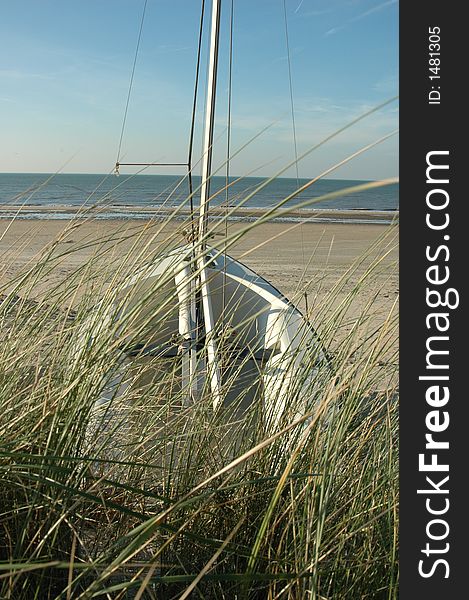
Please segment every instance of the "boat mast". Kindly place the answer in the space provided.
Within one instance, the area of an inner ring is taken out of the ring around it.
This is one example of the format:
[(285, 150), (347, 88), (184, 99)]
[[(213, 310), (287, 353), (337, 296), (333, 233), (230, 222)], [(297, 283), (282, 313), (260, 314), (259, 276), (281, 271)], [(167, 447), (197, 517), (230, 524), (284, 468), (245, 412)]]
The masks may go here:
[(214, 410), (221, 402), (221, 380), (218, 362), (216, 335), (206, 261), (206, 252), (207, 248), (206, 237), (208, 225), (208, 217), (214, 126), (217, 76), (221, 4), (221, 0), (212, 0), (211, 32), (210, 43), (209, 70), (208, 74), (203, 153), (201, 193), (198, 234), (197, 255), (197, 267), (199, 272), (201, 295), (205, 329), (207, 358), (207, 369), (212, 395)]
[(201, 246), (205, 251), (206, 247), (205, 235), (207, 234), (211, 170), (215, 111), (218, 57), (220, 22), (221, 0), (212, 0), (212, 11), (209, 67), (207, 85), (207, 97), (205, 119), (202, 170), (201, 193), (199, 224), (199, 241)]

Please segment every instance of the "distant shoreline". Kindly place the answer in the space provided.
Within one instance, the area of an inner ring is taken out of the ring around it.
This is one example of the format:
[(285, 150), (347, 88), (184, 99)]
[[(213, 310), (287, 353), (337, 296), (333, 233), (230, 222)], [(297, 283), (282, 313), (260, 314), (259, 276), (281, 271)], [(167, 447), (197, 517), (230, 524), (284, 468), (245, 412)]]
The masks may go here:
[[(163, 220), (172, 215), (179, 220), (187, 219), (190, 215), (190, 209), (186, 207), (181, 208), (160, 206), (148, 207), (122, 205), (111, 205), (86, 208), (60, 204), (45, 206), (2, 204), (0, 208), (0, 219), (55, 220), (64, 220), (76, 218), (95, 218), (101, 220)], [(399, 220), (399, 210), (341, 209), (298, 209), (293, 207), (277, 216), (273, 215), (269, 220), (278, 221), (334, 222), (338, 223), (342, 222), (363, 224), (370, 223), (388, 225)], [(250, 221), (259, 219), (269, 210), (268, 208), (234, 207), (227, 208), (213, 205), (210, 210), (211, 216), (215, 219), (222, 219), (228, 216), (228, 220)]]

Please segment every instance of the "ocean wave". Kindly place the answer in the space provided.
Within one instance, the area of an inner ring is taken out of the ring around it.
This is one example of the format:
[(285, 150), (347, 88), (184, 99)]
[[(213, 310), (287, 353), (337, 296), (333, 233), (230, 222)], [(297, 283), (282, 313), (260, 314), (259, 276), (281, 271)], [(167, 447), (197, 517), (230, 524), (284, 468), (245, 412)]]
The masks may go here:
[[(337, 210), (337, 216), (322, 216), (317, 214), (313, 216), (273, 216), (269, 221), (280, 223), (336, 223), (373, 224), (388, 225), (396, 221), (398, 215), (397, 211), (389, 211), (390, 215), (383, 215), (381, 210), (374, 218), (344, 216), (344, 211)], [(7, 220), (76, 220), (89, 219), (89, 214), (80, 214), (64, 211), (41, 211), (29, 210), (17, 211), (1, 210), (0, 219)], [(100, 220), (138, 221), (153, 220), (163, 221), (169, 218), (179, 221), (188, 220), (188, 215), (169, 216), (169, 213), (157, 214), (153, 212), (136, 211), (113, 211), (111, 212), (100, 212), (93, 214), (93, 219)], [(257, 221), (260, 215), (256, 216), (250, 215), (231, 215), (227, 217), (220, 215), (210, 216), (209, 220), (215, 222), (226, 219), (231, 222), (252, 223)], [(334, 211), (326, 211), (329, 213)]]

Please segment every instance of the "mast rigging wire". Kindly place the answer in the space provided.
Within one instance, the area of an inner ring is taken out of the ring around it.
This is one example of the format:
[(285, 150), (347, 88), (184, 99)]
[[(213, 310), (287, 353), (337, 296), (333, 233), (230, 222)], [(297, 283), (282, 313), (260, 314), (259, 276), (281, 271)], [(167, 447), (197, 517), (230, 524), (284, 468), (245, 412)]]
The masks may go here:
[(289, 41), (288, 25), (286, 5), (286, 0), (283, 0), (284, 23), (285, 27), (285, 36), (287, 56), (287, 60), (289, 84), (290, 103), (292, 123), (293, 139), (294, 145), (295, 161), (297, 185), (299, 188), (298, 155), (295, 116), (293, 94), (292, 76), (291, 63), (291, 57)]
[(202, 0), (199, 30), (197, 58), (195, 79), (190, 133), (189, 137), (188, 160), (188, 176), (190, 200), (192, 238), (195, 239), (194, 216), (193, 188), (192, 173), (192, 158), (194, 137), (196, 113), (198, 88), (201, 57), (202, 38), (205, 8), (205, 0)]
[[(285, 36), (287, 56), (287, 60), (289, 84), (290, 102), (292, 125), (293, 141), (294, 147), (295, 163), (297, 190), (300, 186), (299, 181), (298, 156), (296, 128), (293, 94), (292, 74), (291, 65), (291, 57), (289, 40), (288, 23), (286, 5), (286, 0), (283, 0), (283, 8), (285, 31)], [(304, 239), (303, 223), (301, 223), (300, 228), (303, 268), (304, 271), (306, 267), (305, 246)], [(305, 290), (306, 315), (308, 316), (308, 298)]]
[[(227, 223), (228, 219), (229, 195), (230, 158), (231, 142), (231, 119), (232, 97), (232, 76), (233, 54), (233, 34), (234, 12), (234, 0), (231, 0), (230, 15), (229, 59), (228, 82), (227, 128), (227, 145), (226, 168), (225, 191), (225, 241), (228, 236), (228, 227)], [(226, 247), (224, 247), (223, 254), (223, 282), (222, 315), (224, 313), (226, 302)]]
[(132, 89), (138, 54), (139, 50), (146, 10), (148, 0), (145, 0), (143, 9), (142, 14), (138, 36), (134, 58), (129, 87), (126, 103), (123, 120), (117, 154), (116, 163), (116, 173), (118, 173), (120, 156), (123, 138), (126, 122)]

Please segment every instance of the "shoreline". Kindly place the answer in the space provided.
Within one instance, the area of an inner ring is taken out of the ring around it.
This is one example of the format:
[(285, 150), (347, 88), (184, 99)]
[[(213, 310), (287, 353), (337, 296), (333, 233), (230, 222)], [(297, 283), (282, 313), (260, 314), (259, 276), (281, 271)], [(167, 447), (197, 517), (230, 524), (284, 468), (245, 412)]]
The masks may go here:
[[(86, 209), (82, 206), (61, 205), (43, 206), (1, 204), (0, 209), (0, 219), (43, 220), (63, 220), (91, 218), (102, 220), (139, 220), (164, 220), (171, 216), (177, 220), (189, 219), (191, 212), (188, 207), (182, 207), (111, 205), (97, 207), (93, 205)], [(272, 222), (290, 222), (294, 221), (310, 223), (347, 223), (388, 225), (399, 220), (399, 210), (379, 210), (357, 209), (350, 210), (336, 209), (299, 209), (293, 208), (275, 217), (275, 212), (268, 220)], [(230, 221), (251, 221), (259, 219), (268, 211), (269, 207), (261, 208), (239, 207), (226, 207), (213, 206), (210, 210), (213, 220), (220, 220), (226, 218)]]

